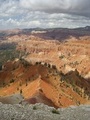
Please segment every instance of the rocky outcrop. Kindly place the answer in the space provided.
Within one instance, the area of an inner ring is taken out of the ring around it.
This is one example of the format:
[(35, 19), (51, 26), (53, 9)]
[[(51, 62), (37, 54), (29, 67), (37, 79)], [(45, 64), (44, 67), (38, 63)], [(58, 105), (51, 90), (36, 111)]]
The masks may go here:
[(23, 106), (19, 104), (14, 105), (10, 105), (9, 103), (9, 105), (0, 103), (0, 120), (89, 120), (90, 118), (90, 106), (88, 105), (86, 106), (82, 105), (78, 107), (72, 106), (68, 108), (62, 109), (56, 109), (52, 107), (49, 107), (43, 104), (27, 105), (23, 105)]
[(17, 104), (21, 103), (22, 100), (23, 102), (24, 97), (20, 94), (15, 94), (8, 96), (4, 96), (0, 97), (0, 102), (2, 102), (4, 104)]

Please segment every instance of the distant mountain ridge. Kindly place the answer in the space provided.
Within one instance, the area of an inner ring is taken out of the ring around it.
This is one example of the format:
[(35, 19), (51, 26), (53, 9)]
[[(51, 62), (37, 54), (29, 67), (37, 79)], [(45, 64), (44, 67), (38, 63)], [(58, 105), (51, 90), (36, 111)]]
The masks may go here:
[(46, 29), (40, 28), (31, 28), (21, 29), (7, 30), (0, 31), (0, 40), (5, 40), (7, 36), (8, 37), (16, 35), (31, 35), (33, 30), (36, 31), (46, 31), (46, 33), (36, 33), (32, 35), (34, 35), (45, 39), (49, 38), (47, 39), (52, 39), (63, 40), (71, 36), (77, 37), (84, 36), (90, 36), (90, 26), (85, 26), (87, 27), (73, 28), (44, 28)]

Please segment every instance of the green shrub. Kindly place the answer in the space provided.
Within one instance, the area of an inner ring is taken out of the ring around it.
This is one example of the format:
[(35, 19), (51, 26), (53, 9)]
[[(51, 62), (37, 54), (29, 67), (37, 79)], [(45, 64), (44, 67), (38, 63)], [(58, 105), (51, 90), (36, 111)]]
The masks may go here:
[(62, 59), (66, 56), (62, 55), (58, 57), (60, 58), (61, 59)]
[(20, 94), (22, 94), (22, 88), (20, 91)]
[(10, 83), (12, 83), (16, 80), (12, 79), (11, 78)]
[(19, 89), (19, 87), (17, 87), (17, 92)]
[(57, 65), (52, 65), (52, 69), (57, 69), (56, 66)]
[(37, 109), (36, 106), (33, 106), (33, 110), (36, 110)]
[(56, 114), (60, 114), (58, 110), (54, 109), (53, 108), (52, 113)]

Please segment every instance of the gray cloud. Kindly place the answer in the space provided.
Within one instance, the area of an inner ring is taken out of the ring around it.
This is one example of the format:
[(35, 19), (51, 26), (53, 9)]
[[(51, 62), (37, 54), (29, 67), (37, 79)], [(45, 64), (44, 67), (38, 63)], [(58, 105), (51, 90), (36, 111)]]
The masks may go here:
[(34, 27), (70, 27), (76, 27), (90, 25), (90, 19), (89, 21), (90, 15), (90, 0), (0, 0), (0, 29), (15, 28), (24, 28), (29, 27), (27, 28)]
[(90, 9), (90, 0), (20, 0), (20, 4), (23, 8), (36, 11), (42, 11), (50, 13), (64, 13), (82, 15), (86, 16), (90, 16), (90, 11), (89, 13)]

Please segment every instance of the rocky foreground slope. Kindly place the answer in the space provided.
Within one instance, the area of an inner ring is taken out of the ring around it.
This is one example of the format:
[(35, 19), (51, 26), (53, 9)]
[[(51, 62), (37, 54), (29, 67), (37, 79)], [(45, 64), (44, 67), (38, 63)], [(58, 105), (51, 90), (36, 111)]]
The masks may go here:
[(41, 104), (29, 105), (25, 105), (15, 104), (17, 105), (4, 104), (0, 103), (0, 120), (90, 120), (90, 106), (87, 105), (87, 106), (82, 105), (78, 107), (72, 106), (68, 108), (64, 108), (60, 109), (60, 108), (56, 110), (56, 109), (52, 107), (48, 107), (47, 105)]

